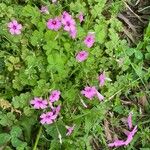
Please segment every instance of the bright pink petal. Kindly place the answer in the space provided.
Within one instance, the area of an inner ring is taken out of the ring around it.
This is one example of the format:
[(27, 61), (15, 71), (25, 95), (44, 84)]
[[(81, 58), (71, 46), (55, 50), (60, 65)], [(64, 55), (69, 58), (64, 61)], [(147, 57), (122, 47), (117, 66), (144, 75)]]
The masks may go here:
[(112, 143), (108, 144), (109, 147), (117, 147), (124, 146), (125, 145), (125, 141), (121, 140), (116, 140)]

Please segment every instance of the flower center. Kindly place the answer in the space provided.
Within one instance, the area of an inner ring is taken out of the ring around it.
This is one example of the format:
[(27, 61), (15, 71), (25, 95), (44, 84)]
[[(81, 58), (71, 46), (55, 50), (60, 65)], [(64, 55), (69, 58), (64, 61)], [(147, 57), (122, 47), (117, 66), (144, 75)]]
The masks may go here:
[(52, 95), (53, 99), (56, 95), (56, 93), (52, 94)]
[(83, 57), (84, 55), (84, 53), (80, 53), (80, 57)]
[(55, 20), (51, 22), (53, 23), (51, 24), (56, 25), (57, 22)]
[(88, 38), (87, 41), (90, 42), (91, 40), (91, 38)]
[(38, 101), (39, 104), (42, 104), (42, 101)]
[(67, 26), (70, 26), (70, 22), (68, 21), (66, 22)]
[(13, 28), (15, 31), (17, 29), (16, 25), (13, 25), (12, 29)]

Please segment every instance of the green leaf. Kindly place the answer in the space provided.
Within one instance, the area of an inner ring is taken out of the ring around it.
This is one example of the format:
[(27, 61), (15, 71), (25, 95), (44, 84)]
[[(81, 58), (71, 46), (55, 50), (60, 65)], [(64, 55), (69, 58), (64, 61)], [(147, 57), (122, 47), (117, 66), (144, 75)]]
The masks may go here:
[(12, 138), (16, 137), (20, 137), (22, 133), (22, 129), (18, 126), (13, 126), (10, 133)]
[(136, 50), (135, 53), (135, 57), (138, 59), (142, 59), (143, 57), (143, 55), (141, 51), (140, 50)]
[(96, 39), (98, 43), (99, 42), (100, 44), (104, 43), (107, 33), (107, 25), (104, 21), (103, 23), (100, 19), (100, 23), (95, 26)]
[(16, 122), (15, 117), (15, 115), (10, 112), (6, 114), (0, 114), (0, 124), (3, 126), (12, 126), (14, 122), (15, 120)]
[(24, 149), (27, 145), (27, 143), (23, 142), (17, 138), (13, 138), (12, 137), (11, 142), (14, 148), (15, 146), (17, 149), (18, 150), (24, 150)]
[(0, 146), (1, 146), (7, 143), (11, 138), (11, 136), (9, 134), (5, 133), (1, 133), (0, 136)]
[(28, 91), (27, 93), (23, 93), (19, 95), (21, 96), (17, 96), (13, 97), (12, 103), (15, 108), (22, 108), (28, 105), (29, 105), (29, 101), (30, 101), (32, 97), (30, 93)]

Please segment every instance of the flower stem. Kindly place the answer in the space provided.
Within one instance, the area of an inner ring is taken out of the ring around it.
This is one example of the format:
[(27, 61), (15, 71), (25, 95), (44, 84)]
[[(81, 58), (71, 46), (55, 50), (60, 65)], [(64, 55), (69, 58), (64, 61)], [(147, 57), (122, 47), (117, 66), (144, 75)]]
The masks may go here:
[(37, 150), (38, 141), (39, 141), (41, 133), (42, 133), (42, 126), (40, 126), (36, 139), (33, 150)]

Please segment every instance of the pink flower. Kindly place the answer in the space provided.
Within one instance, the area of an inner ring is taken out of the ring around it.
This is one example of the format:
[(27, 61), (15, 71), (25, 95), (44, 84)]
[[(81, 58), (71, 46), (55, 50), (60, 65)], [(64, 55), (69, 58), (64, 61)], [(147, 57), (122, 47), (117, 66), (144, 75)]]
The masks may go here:
[(42, 6), (40, 10), (41, 13), (49, 14), (48, 7), (46, 6)]
[(80, 51), (76, 56), (76, 60), (79, 62), (81, 62), (87, 59), (88, 55), (89, 55), (87, 51)]
[(94, 34), (89, 33), (84, 40), (85, 45), (89, 48), (92, 47), (95, 41), (95, 37)]
[(57, 119), (58, 114), (59, 115), (61, 107), (59, 104), (57, 107), (53, 107), (52, 112), (53, 110), (53, 112)]
[(40, 116), (41, 120), (40, 122), (43, 124), (52, 124), (56, 118), (53, 114), (53, 112), (46, 112), (48, 113), (44, 113)]
[(132, 127), (132, 113), (130, 113), (127, 119), (128, 125), (130, 130)]
[[(125, 145), (126, 146), (131, 142), (134, 136), (137, 131), (137, 124), (133, 129), (132, 131), (127, 131), (127, 130), (123, 132), (126, 134), (127, 138), (125, 141), (121, 140), (117, 140), (112, 143), (108, 144), (109, 147), (117, 147)], [(128, 119), (127, 119), (129, 127), (130, 128), (131, 127), (132, 129), (132, 117), (130, 112)]]
[(71, 39), (75, 39), (77, 34), (77, 32), (76, 28), (72, 31), (70, 31), (70, 36), (73, 38)]
[(127, 136), (127, 138), (125, 142), (125, 145), (127, 145), (132, 141), (133, 137), (137, 131), (137, 124), (133, 129), (133, 130), (125, 133)]
[(75, 23), (74, 19), (70, 18), (72, 19), (66, 19), (62, 21), (62, 22), (64, 26), (64, 30), (70, 32), (71, 31), (75, 31), (76, 30)]
[(61, 20), (63, 24), (67, 21), (65, 20), (71, 20), (72, 18), (72, 17), (68, 12), (64, 11), (62, 14)]
[(57, 90), (53, 90), (51, 93), (50, 97), (49, 98), (51, 103), (59, 100), (61, 92)]
[(30, 104), (32, 104), (35, 109), (43, 109), (47, 108), (48, 103), (47, 100), (43, 100), (42, 98), (34, 98), (34, 100), (32, 100), (31, 99)]
[(70, 36), (74, 39), (76, 37), (77, 31), (76, 27), (76, 23), (74, 19), (72, 17), (68, 12), (64, 11), (61, 18), (61, 21), (64, 27), (64, 30), (70, 33)]
[(125, 145), (125, 141), (121, 140), (116, 140), (112, 143), (108, 144), (109, 147), (119, 147)]
[(59, 114), (60, 110), (60, 105), (54, 108), (53, 106), (53, 110), (50, 112), (44, 113), (40, 116), (41, 120), (40, 122), (43, 124), (51, 124), (55, 121)]
[(48, 20), (47, 25), (48, 29), (54, 30), (57, 31), (61, 28), (61, 22), (59, 18), (57, 17), (53, 19), (50, 19)]
[(18, 35), (21, 34), (22, 25), (20, 24), (15, 20), (13, 20), (13, 21), (8, 23), (9, 31), (12, 35), (16, 35), (14, 34)]
[(93, 87), (86, 86), (88, 87), (85, 87), (85, 89), (81, 91), (81, 95), (82, 93), (83, 95), (91, 100), (96, 94), (96, 89), (93, 85)]
[(67, 131), (66, 135), (69, 136), (71, 135), (74, 129), (75, 125), (71, 126), (73, 127), (69, 126), (66, 126)]
[(102, 73), (101, 75), (100, 73), (98, 80), (99, 78), (100, 86), (103, 86), (105, 83), (106, 77), (104, 73)]
[(81, 11), (78, 16), (78, 17), (80, 21), (80, 23), (83, 22), (84, 19), (83, 14)]
[(96, 89), (96, 93), (99, 100), (102, 101), (104, 98), (103, 94), (102, 96)]

